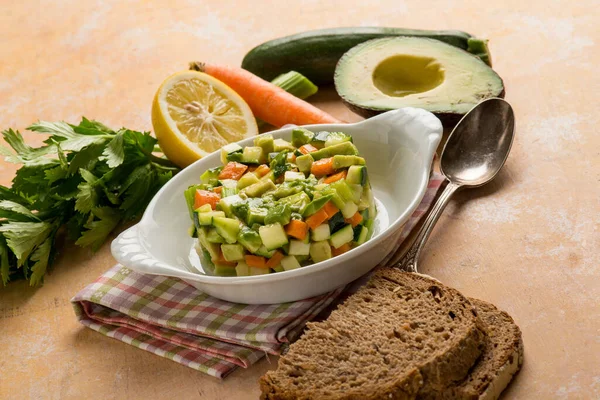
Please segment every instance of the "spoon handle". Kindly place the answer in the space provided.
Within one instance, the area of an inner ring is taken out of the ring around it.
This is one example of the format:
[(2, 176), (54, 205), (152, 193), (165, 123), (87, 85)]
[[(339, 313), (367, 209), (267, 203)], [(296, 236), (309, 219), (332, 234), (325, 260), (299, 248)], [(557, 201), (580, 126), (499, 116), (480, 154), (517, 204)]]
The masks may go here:
[(417, 272), (417, 265), (420, 253), (430, 234), (454, 192), (461, 187), (459, 185), (449, 182), (431, 210), (419, 231), (413, 243), (407, 252), (400, 260), (396, 266), (410, 272)]

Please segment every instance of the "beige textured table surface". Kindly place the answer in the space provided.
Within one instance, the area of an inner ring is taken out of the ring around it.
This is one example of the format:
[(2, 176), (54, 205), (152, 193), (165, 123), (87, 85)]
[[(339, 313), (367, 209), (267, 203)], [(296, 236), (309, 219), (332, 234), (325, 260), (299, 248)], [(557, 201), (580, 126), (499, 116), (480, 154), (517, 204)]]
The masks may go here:
[[(479, 1), (381, 1), (375, 6), (360, 2), (303, 0), (298, 2), (188, 1), (164, 2), (165, 6), (139, 1), (48, 1), (3, 1), (0, 14), (0, 128), (22, 128), (39, 119), (77, 122), (82, 114), (115, 127), (125, 126), (141, 130), (151, 128), (149, 109), (154, 92), (164, 78), (194, 58), (238, 65), (246, 51), (267, 39), (314, 28), (356, 25), (374, 25), (437, 29), (456, 28), (489, 38), (496, 71), (505, 79), (508, 99), (517, 111), (517, 135), (511, 156), (496, 182), (482, 189), (458, 194), (435, 229), (421, 261), (422, 269), (467, 294), (493, 302), (513, 316), (524, 332), (525, 366), (504, 398), (529, 399), (600, 399), (600, 145), (598, 104), (600, 89), (597, 67), (600, 62), (598, 0), (565, 1), (517, 0), (495, 4)], [(0, 289), (0, 399), (112, 399), (159, 398), (249, 399), (258, 397), (257, 377), (275, 365), (276, 359), (264, 360), (248, 370), (240, 369), (223, 382), (78, 326), (68, 299), (114, 263), (106, 244), (97, 254), (68, 246), (60, 255), (54, 271), (41, 289), (31, 289), (22, 281)], [(345, 120), (358, 120), (337, 102), (334, 93), (325, 91), (316, 103)], [(16, 167), (0, 161), (0, 183), (8, 185)], [(38, 144), (41, 138), (27, 133), (27, 139)]]

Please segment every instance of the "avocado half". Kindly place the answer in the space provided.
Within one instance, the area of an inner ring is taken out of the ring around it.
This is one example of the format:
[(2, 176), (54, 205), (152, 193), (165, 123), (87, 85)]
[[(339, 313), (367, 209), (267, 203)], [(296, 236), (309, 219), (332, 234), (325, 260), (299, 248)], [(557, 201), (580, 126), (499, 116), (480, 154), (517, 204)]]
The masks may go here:
[(463, 50), (434, 39), (407, 37), (391, 37), (371, 40), (355, 46), (343, 55), (337, 65), (334, 77), (335, 87), (345, 104), (354, 112), (366, 118), (387, 111), (404, 107), (416, 107), (425, 109), (435, 114), (445, 126), (453, 126), (462, 116), (483, 99), (504, 96), (504, 85), (499, 75), (478, 58)]

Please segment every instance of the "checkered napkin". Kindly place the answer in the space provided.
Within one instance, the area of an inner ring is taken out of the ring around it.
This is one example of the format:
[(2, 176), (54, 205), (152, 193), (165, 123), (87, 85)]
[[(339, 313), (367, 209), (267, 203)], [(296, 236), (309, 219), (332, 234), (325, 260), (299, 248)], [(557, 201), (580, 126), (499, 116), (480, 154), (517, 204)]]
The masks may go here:
[[(337, 299), (345, 289), (341, 288), (321, 296), (294, 302), (274, 305), (249, 305), (232, 303), (217, 299), (206, 294), (178, 279), (138, 273), (118, 264), (86, 287), (71, 300), (78, 318), (83, 325), (103, 334), (216, 377), (222, 378), (239, 366), (247, 368), (266, 354), (279, 355), (286, 344), (298, 336), (306, 322), (314, 318)], [(434, 174), (431, 179), (424, 199), (405, 226), (400, 239), (404, 240), (430, 206), (443, 181), (441, 176)]]

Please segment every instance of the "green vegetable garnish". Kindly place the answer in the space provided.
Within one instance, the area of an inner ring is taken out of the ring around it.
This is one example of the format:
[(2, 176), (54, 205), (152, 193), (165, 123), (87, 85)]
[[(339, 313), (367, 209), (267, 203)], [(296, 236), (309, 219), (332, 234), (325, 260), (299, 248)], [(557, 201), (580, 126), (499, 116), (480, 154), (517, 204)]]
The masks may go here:
[(55, 239), (60, 228), (65, 227), (68, 234), (77, 245), (98, 250), (110, 234), (120, 223), (140, 216), (154, 195), (179, 169), (167, 159), (153, 153), (160, 152), (156, 140), (147, 132), (138, 132), (123, 128), (115, 131), (98, 122), (83, 118), (79, 125), (73, 125), (62, 122), (38, 122), (26, 129), (31, 131), (50, 135), (41, 147), (34, 148), (26, 145), (20, 132), (9, 129), (1, 133), (13, 151), (0, 146), (0, 152), (8, 162), (23, 164), (16, 174), (11, 188), (0, 186), (0, 275), (5, 286), (12, 279), (27, 278), (32, 286), (41, 284), (56, 254)]

